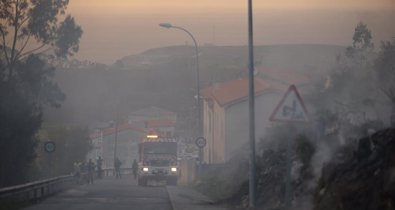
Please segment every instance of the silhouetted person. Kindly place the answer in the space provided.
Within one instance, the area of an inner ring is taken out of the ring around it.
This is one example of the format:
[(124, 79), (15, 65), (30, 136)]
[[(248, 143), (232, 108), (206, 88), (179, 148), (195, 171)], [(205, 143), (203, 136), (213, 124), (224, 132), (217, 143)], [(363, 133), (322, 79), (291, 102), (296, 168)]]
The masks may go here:
[(102, 160), (101, 156), (99, 156), (96, 162), (98, 163), (96, 163), (97, 169), (97, 176), (100, 180), (102, 178), (103, 170), (102, 171), (102, 166), (103, 158)]
[(136, 160), (134, 159), (133, 163), (132, 164), (132, 170), (134, 178), (135, 180), (137, 177), (138, 165)]
[(118, 157), (116, 158), (115, 158), (114, 162), (115, 174), (116, 178), (121, 178), (121, 169), (120, 171), (121, 167), (121, 163), (122, 164)]
[(80, 162), (74, 162), (74, 174), (77, 179), (77, 183), (80, 184), (81, 182), (81, 167), (82, 163)]
[(82, 173), (86, 173), (87, 171), (87, 162), (86, 161), (82, 161), (81, 164), (80, 168), (81, 166), (81, 171)]
[(95, 166), (91, 159), (90, 158), (87, 164), (88, 178), (88, 184), (93, 184), (93, 179), (95, 168)]

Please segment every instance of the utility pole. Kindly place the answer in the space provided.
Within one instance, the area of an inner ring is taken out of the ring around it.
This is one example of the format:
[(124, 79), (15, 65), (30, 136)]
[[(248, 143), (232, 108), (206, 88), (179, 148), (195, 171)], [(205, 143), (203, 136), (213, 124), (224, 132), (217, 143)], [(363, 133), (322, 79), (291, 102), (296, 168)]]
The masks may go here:
[(248, 0), (248, 38), (249, 60), (249, 136), (250, 148), (249, 167), (250, 171), (249, 172), (249, 208), (255, 208), (256, 186), (256, 178), (255, 143), (255, 113), (254, 76), (254, 60), (253, 37), (253, 29), (252, 0)]
[(114, 167), (114, 171), (115, 169), (115, 161), (117, 157), (117, 146), (118, 130), (118, 104), (116, 107), (116, 112), (115, 123), (114, 128), (115, 126), (114, 144), (114, 162), (113, 160)]

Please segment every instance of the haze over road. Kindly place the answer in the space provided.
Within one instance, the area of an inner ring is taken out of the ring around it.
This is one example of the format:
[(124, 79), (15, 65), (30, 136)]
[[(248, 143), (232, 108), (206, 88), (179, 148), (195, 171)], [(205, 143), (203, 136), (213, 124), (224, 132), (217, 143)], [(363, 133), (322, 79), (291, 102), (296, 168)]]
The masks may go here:
[(105, 179), (96, 181), (93, 185), (84, 185), (70, 189), (64, 192), (49, 198), (40, 203), (24, 209), (25, 210), (107, 210), (128, 210), (132, 209), (147, 210), (170, 210), (172, 209), (168, 194), (165, 187), (144, 187), (138, 186), (132, 177), (124, 177), (120, 180), (113, 177), (106, 177)]

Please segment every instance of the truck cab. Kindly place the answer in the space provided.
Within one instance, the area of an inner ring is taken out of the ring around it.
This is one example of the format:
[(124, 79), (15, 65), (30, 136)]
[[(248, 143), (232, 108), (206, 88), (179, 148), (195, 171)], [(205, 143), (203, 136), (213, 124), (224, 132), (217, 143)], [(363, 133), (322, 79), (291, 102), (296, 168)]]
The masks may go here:
[(178, 178), (179, 174), (179, 170), (177, 158), (177, 142), (175, 139), (167, 138), (159, 138), (156, 136), (147, 136), (139, 145), (139, 161), (138, 180), (138, 184), (142, 186), (146, 186), (149, 181), (165, 181), (169, 185), (176, 185)]

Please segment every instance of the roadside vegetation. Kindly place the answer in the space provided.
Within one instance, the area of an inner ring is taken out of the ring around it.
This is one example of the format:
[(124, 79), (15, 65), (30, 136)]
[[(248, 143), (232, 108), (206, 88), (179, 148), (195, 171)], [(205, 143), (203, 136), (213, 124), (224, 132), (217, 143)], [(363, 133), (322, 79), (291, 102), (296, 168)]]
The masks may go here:
[[(92, 147), (89, 137), (89, 131), (87, 127), (73, 126), (55, 126), (46, 128), (40, 130), (38, 134), (39, 138), (36, 149), (36, 157), (32, 164), (30, 172), (30, 177), (34, 180), (70, 174), (74, 171), (74, 163), (83, 161), (86, 159), (86, 155)], [(44, 146), (47, 141), (51, 141), (54, 142), (56, 147), (54, 152), (49, 153), (45, 151)]]
[(79, 41), (83, 31), (75, 22), (73, 17), (65, 14), (69, 0), (42, 0), (38, 1), (22, 0), (5, 0), (0, 2), (0, 57), (0, 168), (0, 187), (19, 184), (30, 179), (29, 171), (36, 156), (35, 151), (39, 139), (38, 135), (43, 119), (43, 107), (59, 107), (65, 98), (64, 94), (53, 79), (55, 69), (51, 64), (54, 59), (66, 59), (78, 51)]
[[(372, 41), (373, 34), (365, 23), (360, 23), (356, 26), (351, 46), (347, 47), (343, 52), (336, 57), (336, 62), (327, 75), (317, 80), (313, 91), (304, 96), (310, 111), (310, 119), (312, 123), (308, 125), (288, 125), (274, 124), (257, 143), (257, 204), (259, 208), (268, 209), (281, 209), (285, 208), (286, 162), (287, 157), (286, 148), (286, 143), (289, 139), (292, 145), (291, 158), (292, 163), (291, 174), (292, 203), (293, 209), (309, 209), (320, 210), (333, 209), (337, 210), (354, 209), (377, 209), (393, 210), (395, 203), (390, 199), (394, 197), (395, 185), (392, 172), (394, 168), (395, 136), (394, 100), (395, 86), (395, 40), (381, 42), (378, 49), (374, 48)], [(202, 180), (210, 183), (197, 183), (196, 189), (210, 196), (218, 202), (244, 209), (248, 209), (248, 172), (240, 175), (240, 171), (248, 171), (248, 159), (236, 158), (230, 165), (241, 166), (240, 170), (215, 171), (205, 174)], [(225, 181), (219, 182), (217, 174), (221, 175)]]

